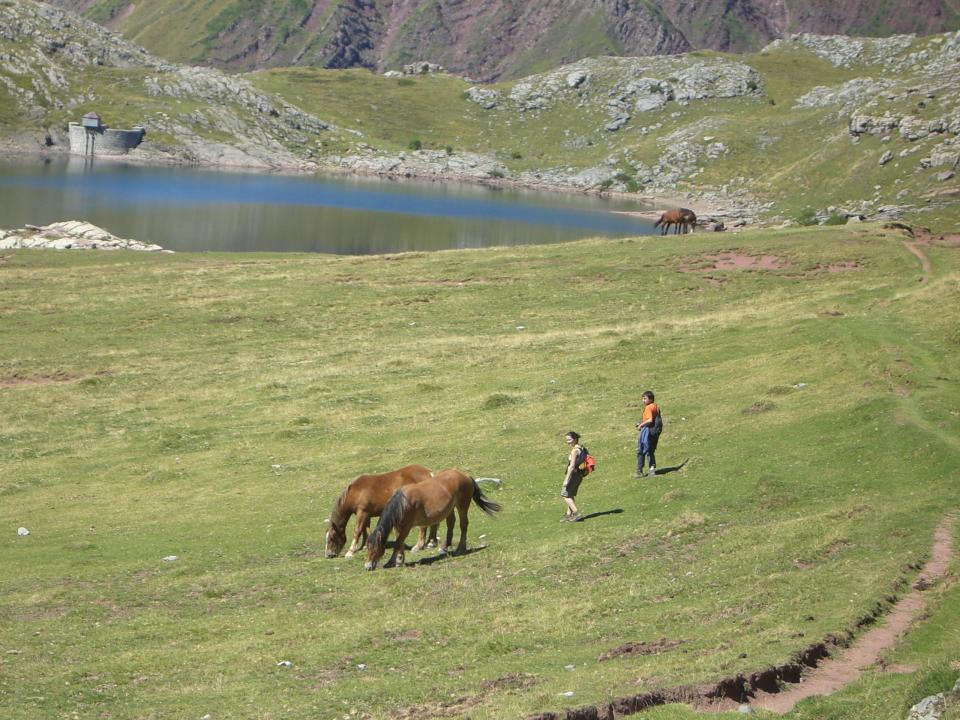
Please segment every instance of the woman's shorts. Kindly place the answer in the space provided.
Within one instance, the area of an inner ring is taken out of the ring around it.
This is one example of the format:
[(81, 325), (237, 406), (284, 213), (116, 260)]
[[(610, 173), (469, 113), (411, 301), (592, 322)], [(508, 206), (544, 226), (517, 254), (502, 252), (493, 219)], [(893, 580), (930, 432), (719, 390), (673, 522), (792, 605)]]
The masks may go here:
[(578, 492), (583, 477), (578, 473), (574, 473), (565, 487), (561, 489), (560, 496), (562, 497), (575, 498)]

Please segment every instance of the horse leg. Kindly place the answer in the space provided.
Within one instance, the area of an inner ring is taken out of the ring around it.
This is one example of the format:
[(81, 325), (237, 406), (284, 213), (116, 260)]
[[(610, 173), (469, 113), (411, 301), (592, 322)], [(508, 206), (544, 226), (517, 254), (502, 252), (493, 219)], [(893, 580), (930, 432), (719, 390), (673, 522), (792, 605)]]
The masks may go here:
[(430, 548), (438, 546), (438, 525), (434, 525), (430, 526), (430, 530), (427, 542), (426, 547)]
[(354, 532), (353, 540), (345, 555), (346, 558), (352, 557), (355, 553), (364, 546), (367, 536), (367, 530), (369, 522), (369, 517), (365, 511), (358, 509), (356, 515), (356, 522)]
[(466, 503), (461, 505), (458, 509), (460, 532), (460, 540), (455, 554), (461, 554), (467, 551), (467, 544), (468, 512), (469, 506), (472, 498), (468, 496)]
[(418, 540), (416, 544), (411, 548), (411, 552), (417, 552), (423, 549), (426, 545), (427, 529), (426, 525), (419, 528)]
[(390, 559), (383, 567), (388, 568), (396, 566), (404, 566), (405, 560), (405, 541), (407, 536), (412, 528), (412, 526), (409, 521), (402, 523), (397, 527), (397, 535), (392, 555)]
[(440, 553), (446, 553), (449, 551), (449, 547), (452, 541), (454, 522), (455, 522), (453, 510), (446, 518), (446, 533), (444, 542), (440, 549)]

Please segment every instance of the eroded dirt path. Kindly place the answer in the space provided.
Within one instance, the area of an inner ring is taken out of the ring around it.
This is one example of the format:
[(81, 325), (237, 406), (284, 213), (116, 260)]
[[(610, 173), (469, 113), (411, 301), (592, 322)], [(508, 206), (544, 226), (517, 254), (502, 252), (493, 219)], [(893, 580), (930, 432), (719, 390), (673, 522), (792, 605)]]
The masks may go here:
[(903, 241), (904, 247), (920, 260), (922, 271), (922, 276), (919, 281), (925, 283), (930, 279), (932, 272), (931, 262), (924, 252), (920, 249), (916, 242), (910, 241)]
[(800, 700), (817, 695), (826, 695), (837, 691), (858, 679), (865, 668), (875, 664), (883, 652), (894, 645), (920, 615), (925, 605), (924, 590), (946, 573), (953, 552), (953, 530), (957, 515), (950, 515), (935, 531), (931, 557), (911, 589), (879, 622), (879, 626), (869, 630), (838, 656), (821, 662), (818, 667), (811, 669), (800, 682), (779, 693), (759, 693), (756, 698), (750, 700), (751, 705), (780, 713), (789, 712)]

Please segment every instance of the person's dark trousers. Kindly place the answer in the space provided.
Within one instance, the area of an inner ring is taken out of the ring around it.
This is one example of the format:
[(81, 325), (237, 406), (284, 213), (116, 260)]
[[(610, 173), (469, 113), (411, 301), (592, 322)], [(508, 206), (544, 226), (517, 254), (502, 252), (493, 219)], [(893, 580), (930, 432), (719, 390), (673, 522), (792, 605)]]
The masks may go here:
[(637, 473), (642, 475), (645, 461), (647, 459), (650, 468), (656, 468), (655, 453), (659, 436), (651, 435), (649, 427), (643, 427), (638, 440), (637, 459)]

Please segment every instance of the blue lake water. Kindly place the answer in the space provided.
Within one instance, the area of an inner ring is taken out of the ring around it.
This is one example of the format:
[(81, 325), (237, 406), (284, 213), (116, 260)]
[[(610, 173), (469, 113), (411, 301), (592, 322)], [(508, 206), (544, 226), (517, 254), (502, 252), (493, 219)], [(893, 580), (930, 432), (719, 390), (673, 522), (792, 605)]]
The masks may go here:
[(85, 220), (121, 237), (154, 243), (176, 251), (287, 251), (362, 254), (561, 242), (588, 237), (620, 237), (653, 234), (652, 222), (616, 214), (615, 210), (644, 210), (639, 204), (582, 195), (570, 195), (457, 184), (308, 175), (232, 172), (192, 168), (146, 166), (72, 158), (52, 161), (32, 160), (0, 161), (0, 228), (13, 228), (65, 220)]

